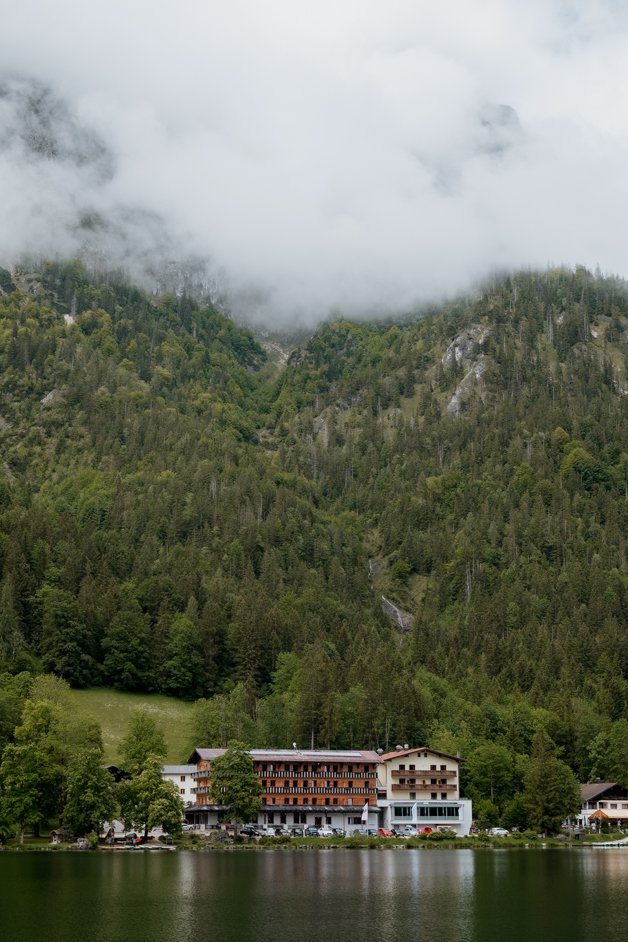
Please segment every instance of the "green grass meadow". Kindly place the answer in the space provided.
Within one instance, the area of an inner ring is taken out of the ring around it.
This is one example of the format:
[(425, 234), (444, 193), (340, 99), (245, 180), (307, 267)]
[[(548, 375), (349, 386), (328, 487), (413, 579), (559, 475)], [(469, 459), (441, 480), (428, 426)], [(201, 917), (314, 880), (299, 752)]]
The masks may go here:
[(192, 749), (191, 734), (192, 703), (157, 694), (139, 694), (127, 693), (105, 688), (82, 690), (71, 690), (71, 696), (80, 711), (90, 715), (100, 723), (102, 730), (106, 763), (117, 764), (119, 759), (118, 749), (120, 742), (126, 734), (133, 711), (142, 710), (149, 714), (163, 731), (167, 745), (167, 754), (166, 761), (170, 763), (181, 763), (186, 761)]

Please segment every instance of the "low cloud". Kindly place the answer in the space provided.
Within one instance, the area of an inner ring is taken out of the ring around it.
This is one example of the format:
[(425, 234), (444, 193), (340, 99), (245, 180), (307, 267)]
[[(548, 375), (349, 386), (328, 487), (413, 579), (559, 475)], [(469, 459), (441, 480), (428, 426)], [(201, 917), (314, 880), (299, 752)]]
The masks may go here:
[(311, 324), (337, 310), (355, 316), (405, 310), (422, 301), (457, 292), (494, 269), (580, 263), (627, 275), (621, 227), (627, 214), (628, 129), (624, 113), (628, 89), (628, 18), (625, 5), (611, 0), (481, 0), (476, 4), (455, 0), (438, 5), (406, 0), (305, 4), (284, 0), (166, 1), (157, 7), (143, 0), (63, 0), (49, 8), (39, 0), (24, 0), (4, 17), (0, 44), (0, 257), (6, 261), (26, 251), (37, 254), (91, 253), (156, 283), (168, 262), (193, 260), (196, 274), (207, 263), (207, 284), (227, 291), (238, 314), (274, 326)]

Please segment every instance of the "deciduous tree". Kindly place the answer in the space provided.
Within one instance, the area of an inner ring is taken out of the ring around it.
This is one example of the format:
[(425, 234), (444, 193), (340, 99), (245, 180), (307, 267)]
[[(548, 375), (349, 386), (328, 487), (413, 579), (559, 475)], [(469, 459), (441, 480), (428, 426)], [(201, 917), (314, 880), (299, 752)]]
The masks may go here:
[(151, 758), (164, 759), (167, 752), (166, 742), (163, 732), (152, 717), (144, 711), (135, 711), (130, 722), (127, 734), (120, 744), (120, 757), (125, 770), (133, 775), (138, 775), (146, 768)]
[(222, 755), (216, 758), (212, 763), (210, 796), (213, 803), (227, 806), (234, 821), (240, 823), (249, 820), (256, 819), (261, 805), (261, 785), (257, 778), (251, 758), (244, 744), (233, 740)]

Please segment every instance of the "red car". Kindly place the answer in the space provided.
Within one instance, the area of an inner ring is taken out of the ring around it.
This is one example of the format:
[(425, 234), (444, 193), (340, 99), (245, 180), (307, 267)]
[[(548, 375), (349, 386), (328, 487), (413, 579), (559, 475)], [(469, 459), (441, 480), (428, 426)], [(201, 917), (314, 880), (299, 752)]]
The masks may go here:
[(394, 836), (394, 832), (392, 830), (383, 828), (379, 828), (378, 831), (379, 836), (386, 837), (390, 837)]

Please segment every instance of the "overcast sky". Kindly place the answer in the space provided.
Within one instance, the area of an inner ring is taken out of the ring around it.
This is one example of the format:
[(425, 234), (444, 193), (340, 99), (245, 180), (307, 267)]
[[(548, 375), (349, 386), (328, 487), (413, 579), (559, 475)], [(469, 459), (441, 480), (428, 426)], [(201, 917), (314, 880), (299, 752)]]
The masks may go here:
[[(76, 220), (85, 209), (109, 219), (126, 257), (164, 254), (210, 258), (212, 268), (254, 317), (278, 324), (320, 319), (334, 309), (353, 314), (406, 309), (419, 301), (459, 291), (496, 268), (581, 263), (628, 275), (624, 231), (628, 217), (628, 4), (623, 0), (399, 0), (150, 0), (22, 0), (3, 13), (0, 37), (0, 135), (0, 256), (5, 262), (21, 251), (72, 252), (84, 236), (76, 234)], [(53, 156), (34, 153), (21, 127), (14, 89), (33, 79), (45, 84), (66, 107), (56, 115), (65, 145)]]

